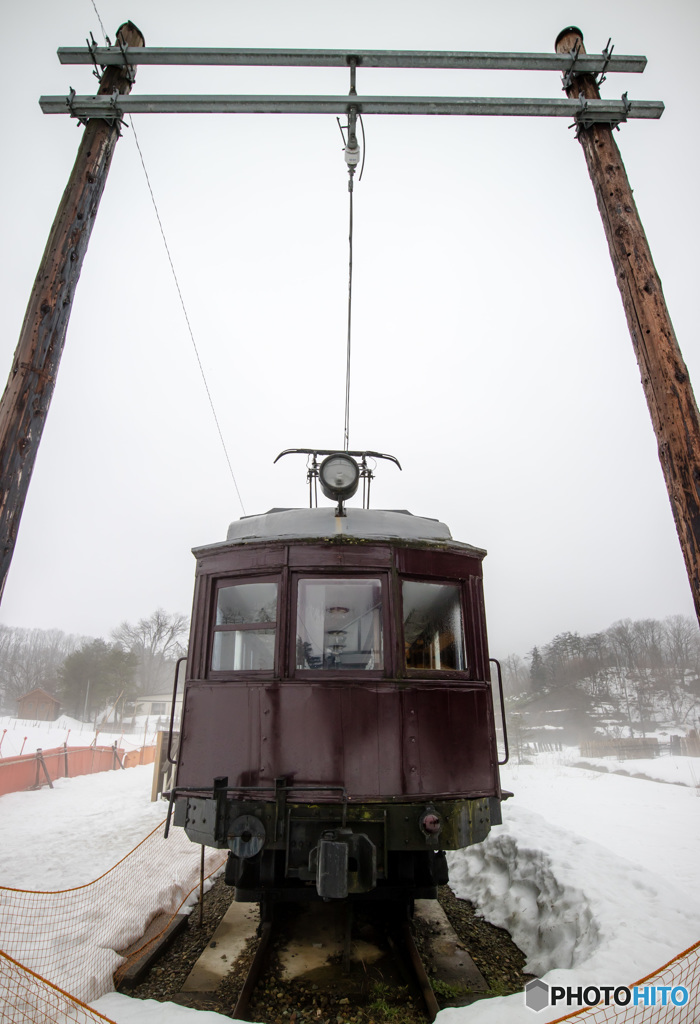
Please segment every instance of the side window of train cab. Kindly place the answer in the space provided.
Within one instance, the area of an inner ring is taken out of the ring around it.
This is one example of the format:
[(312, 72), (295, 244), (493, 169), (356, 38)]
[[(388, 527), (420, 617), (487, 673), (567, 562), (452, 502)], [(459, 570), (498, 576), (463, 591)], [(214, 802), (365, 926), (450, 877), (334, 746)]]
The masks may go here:
[(376, 577), (330, 578), (309, 578), (298, 578), (297, 586), (295, 666), (297, 671), (384, 671), (383, 611), (382, 580)]
[(249, 671), (273, 671), (275, 664), (275, 645), (279, 587), (277, 579), (223, 581), (217, 586), (211, 662), (211, 671), (216, 672)]
[(403, 579), (402, 584), (403, 621), (405, 664), (407, 670), (452, 671), (463, 672), (467, 670), (461, 596), (461, 586), (456, 582), (428, 582)]

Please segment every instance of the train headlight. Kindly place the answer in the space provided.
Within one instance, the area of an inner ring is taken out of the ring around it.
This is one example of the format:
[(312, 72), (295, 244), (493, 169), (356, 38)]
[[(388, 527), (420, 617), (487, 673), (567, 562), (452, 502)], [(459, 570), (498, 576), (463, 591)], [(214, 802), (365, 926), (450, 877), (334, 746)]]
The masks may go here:
[(328, 455), (319, 466), (319, 479), (322, 492), (327, 498), (343, 503), (354, 495), (358, 487), (360, 476), (359, 467), (353, 458), (343, 453)]

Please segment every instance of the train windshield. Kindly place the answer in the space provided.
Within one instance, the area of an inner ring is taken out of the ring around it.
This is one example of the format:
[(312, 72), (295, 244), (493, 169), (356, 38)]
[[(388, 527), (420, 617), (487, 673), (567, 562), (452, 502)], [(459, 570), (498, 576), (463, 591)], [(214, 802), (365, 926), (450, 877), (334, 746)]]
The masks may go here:
[(212, 657), (212, 671), (271, 671), (274, 667), (275, 633), (277, 613), (277, 582), (255, 582), (221, 587), (218, 591)]
[(406, 665), (407, 669), (449, 670), (462, 671), (466, 668), (460, 594), (460, 587), (455, 584), (437, 584), (404, 580), (402, 588), (403, 594), (403, 619)]
[(380, 670), (384, 668), (382, 626), (382, 588), (380, 579), (301, 579), (298, 585), (296, 645), (296, 666), (298, 670)]

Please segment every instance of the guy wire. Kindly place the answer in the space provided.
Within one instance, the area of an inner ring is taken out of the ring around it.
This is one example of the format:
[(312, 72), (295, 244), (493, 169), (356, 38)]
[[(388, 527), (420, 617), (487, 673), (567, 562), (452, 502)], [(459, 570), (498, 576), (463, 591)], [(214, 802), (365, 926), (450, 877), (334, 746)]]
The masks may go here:
[[(153, 205), (168, 259), (195, 354), (208, 399), (236, 493), (244, 515), (246, 513), (218, 418), (203, 367), (172, 258), (155, 198), (131, 114), (129, 114), (129, 120)], [(98, 19), (106, 44), (110, 46), (95, 0), (91, 0), (94, 9)]]
[(129, 120), (143, 169), (164, 245), (188, 330), (208, 399), (236, 493), (244, 515), (247, 515), (240, 493), (213, 400), (206, 377), (178, 279), (149, 177), (142, 152), (134, 126), (131, 114), (129, 114)]
[(96, 5), (95, 0), (91, 0), (93, 8), (98, 19), (106, 45), (109, 45), (108, 38), (98, 9)]

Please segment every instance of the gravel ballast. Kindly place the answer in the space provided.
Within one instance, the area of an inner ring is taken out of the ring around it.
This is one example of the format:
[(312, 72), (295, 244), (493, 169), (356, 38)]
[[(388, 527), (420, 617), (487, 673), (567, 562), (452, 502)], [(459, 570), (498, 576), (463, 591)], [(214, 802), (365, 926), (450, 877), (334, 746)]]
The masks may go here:
[[(381, 1024), (390, 1021), (418, 1022), (425, 1019), (422, 1003), (409, 986), (393, 980), (368, 977), (362, 996), (324, 990), (321, 985), (301, 981), (289, 982), (281, 976), (273, 946), (268, 970), (254, 994), (249, 1013), (251, 1019), (269, 1024)], [(221, 876), (204, 896), (203, 925), (199, 928), (199, 906), (191, 913), (187, 927), (149, 970), (144, 979), (127, 993), (137, 998), (175, 1002), (232, 1016), (236, 1000), (257, 945), (257, 939), (250, 940), (246, 951), (215, 993), (181, 993), (182, 986), (200, 955), (210, 942), (217, 927), (233, 899), (234, 889), (225, 885)], [(473, 905), (457, 898), (447, 885), (439, 890), (439, 900), (461, 942), (469, 952), (490, 988), (485, 997), (521, 991), (531, 977), (523, 973), (525, 957), (506, 932), (479, 918)], [(449, 1004), (449, 994), (437, 992), (440, 1003)]]

